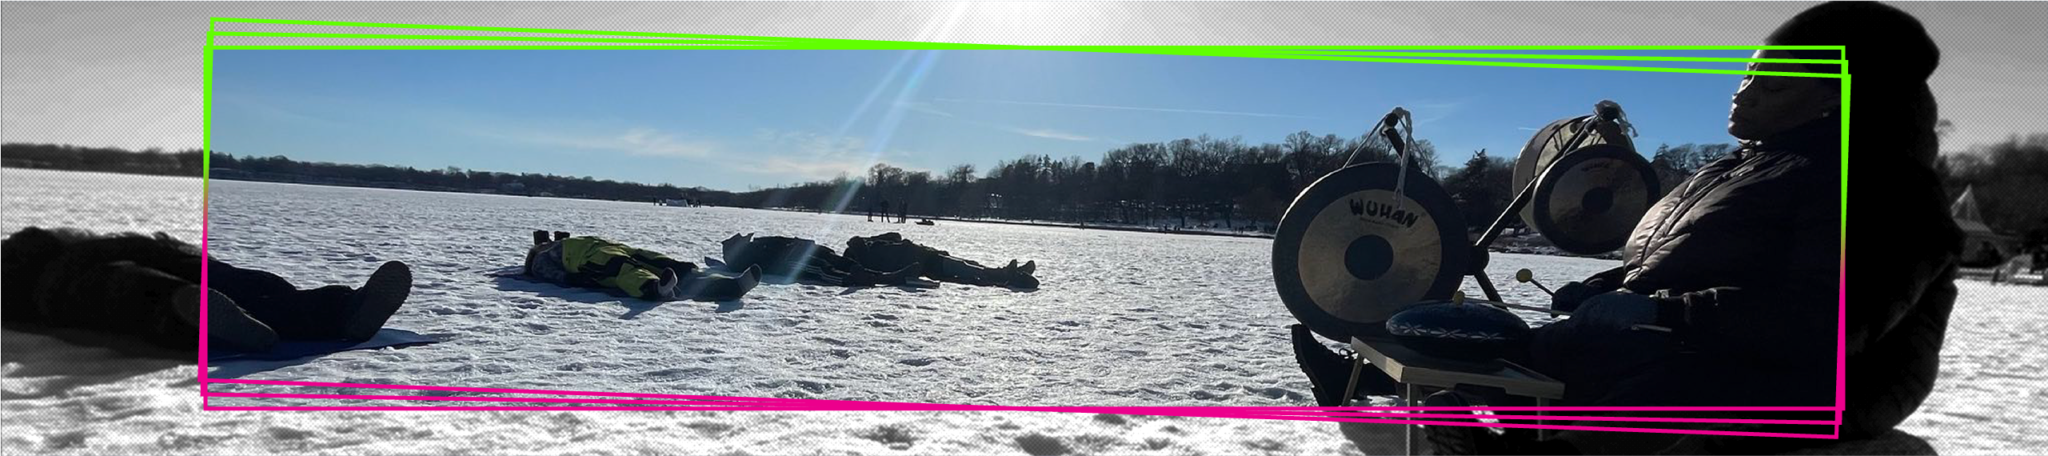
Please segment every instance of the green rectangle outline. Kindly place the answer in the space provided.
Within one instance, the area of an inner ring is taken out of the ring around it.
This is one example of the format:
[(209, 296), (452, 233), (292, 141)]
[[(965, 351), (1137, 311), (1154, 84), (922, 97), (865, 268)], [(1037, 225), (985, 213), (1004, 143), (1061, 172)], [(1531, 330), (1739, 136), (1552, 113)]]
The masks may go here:
[[(1845, 45), (1664, 46), (1602, 45), (1587, 46), (1387, 45), (1332, 46), (1200, 45), (1139, 46), (1007, 45), (901, 41), (802, 38), (584, 30), (215, 17), (210, 18), (203, 62), (202, 209), (210, 207), (211, 157), (214, 52), (220, 50), (732, 50), (1024, 50), (1370, 62), (1739, 75), (1835, 78), (1841, 80), (1841, 153), (1839, 203), (1842, 267), (1846, 269), (1846, 223), (1851, 87)], [(1831, 50), (1843, 54), (1840, 59), (1782, 59), (1404, 52), (1393, 51), (1449, 51), (1454, 50), (1584, 50)], [(1770, 72), (1762, 71), (1419, 59), (1394, 57), (1490, 58), (1686, 62), (1838, 64), (1838, 73)], [(378, 28), (560, 34), (641, 38), (597, 38), (265, 32), (218, 32), (220, 22)], [(615, 43), (611, 45), (273, 45), (224, 46), (214, 43), (220, 37), (289, 37), (335, 39), (419, 39), (423, 40)], [(648, 43), (669, 45), (633, 45), (625, 43)], [(1836, 406), (1841, 406), (1840, 390)]]

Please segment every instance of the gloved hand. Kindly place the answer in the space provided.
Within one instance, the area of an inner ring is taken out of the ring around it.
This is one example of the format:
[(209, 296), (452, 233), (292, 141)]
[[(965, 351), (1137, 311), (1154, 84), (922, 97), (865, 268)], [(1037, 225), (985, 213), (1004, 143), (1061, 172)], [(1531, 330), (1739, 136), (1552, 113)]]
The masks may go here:
[(1624, 291), (1618, 291), (1597, 295), (1585, 300), (1572, 315), (1571, 319), (1592, 328), (1615, 331), (1629, 330), (1632, 326), (1642, 324), (1655, 324), (1659, 313), (1660, 300), (1650, 296)]
[(1550, 308), (1556, 310), (1567, 312), (1574, 312), (1586, 300), (1601, 293), (1580, 281), (1568, 282), (1553, 292)]

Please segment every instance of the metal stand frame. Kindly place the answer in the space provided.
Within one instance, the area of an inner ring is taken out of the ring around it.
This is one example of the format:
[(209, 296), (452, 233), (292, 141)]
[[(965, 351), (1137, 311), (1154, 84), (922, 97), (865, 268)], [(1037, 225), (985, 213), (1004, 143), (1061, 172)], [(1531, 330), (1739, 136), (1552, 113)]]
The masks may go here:
[[(1499, 236), (1513, 217), (1518, 217), (1521, 210), (1529, 204), (1545, 170), (1540, 168), (1531, 177), (1529, 182), (1521, 189), (1480, 238), (1473, 245), (1474, 262), (1468, 274), (1479, 284), (1487, 299), (1493, 301), (1503, 301), (1494, 285), (1484, 271), (1490, 259), (1489, 247)], [(1596, 131), (1590, 131), (1575, 137), (1560, 150), (1565, 151), (1555, 160), (1551, 160), (1553, 164), (1581, 146), (1592, 135), (1599, 133)], [(1596, 116), (1589, 123), (1597, 122), (1601, 119)]]

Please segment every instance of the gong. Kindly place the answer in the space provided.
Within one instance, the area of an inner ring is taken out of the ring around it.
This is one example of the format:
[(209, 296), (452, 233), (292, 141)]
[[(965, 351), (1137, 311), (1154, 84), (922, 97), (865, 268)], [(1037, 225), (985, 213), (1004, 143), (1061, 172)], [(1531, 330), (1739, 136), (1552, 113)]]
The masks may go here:
[[(1522, 150), (1516, 161), (1513, 176), (1513, 191), (1520, 192), (1542, 175), (1553, 164), (1564, 155), (1576, 149), (1601, 144), (1614, 144), (1633, 151), (1635, 146), (1618, 125), (1604, 122), (1594, 122), (1589, 129), (1588, 120), (1595, 116), (1587, 115), (1557, 120), (1547, 125), (1536, 133)], [(1525, 206), (1520, 214), (1523, 220), (1533, 225), (1533, 207)]]
[(1395, 192), (1401, 165), (1381, 162), (1352, 165), (1322, 177), (1300, 194), (1280, 220), (1273, 244), (1273, 269), (1279, 294), (1291, 313), (1314, 332), (1336, 340), (1347, 340), (1354, 335), (1381, 336), (1386, 334), (1384, 322), (1403, 309), (1428, 301), (1448, 299), (1461, 283), (1472, 259), (1466, 225), (1449, 194), (1435, 181), (1411, 167), (1400, 192)]
[(1643, 216), (1657, 200), (1661, 189), (1655, 172), (1648, 161), (1632, 150), (1615, 144), (1600, 144), (1577, 149), (1557, 159), (1540, 177), (1528, 208), (1529, 224), (1562, 251), (1589, 255), (1610, 252), (1622, 247)]

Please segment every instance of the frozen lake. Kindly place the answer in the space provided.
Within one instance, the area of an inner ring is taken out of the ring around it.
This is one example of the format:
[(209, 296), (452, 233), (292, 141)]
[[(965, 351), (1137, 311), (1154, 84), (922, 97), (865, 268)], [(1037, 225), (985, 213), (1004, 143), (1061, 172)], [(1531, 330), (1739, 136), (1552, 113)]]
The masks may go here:
[[(243, 378), (748, 396), (1019, 405), (1192, 405), (1299, 406), (1309, 401), (1309, 386), (1294, 365), (1285, 327), (1295, 321), (1278, 300), (1271, 277), (1267, 240), (965, 223), (925, 226), (864, 221), (864, 216), (750, 210), (221, 181), (214, 188), (210, 249), (225, 261), (278, 272), (300, 284), (359, 283), (382, 260), (401, 260), (415, 266), (415, 296), (388, 326), (451, 336), (450, 341), (421, 349), (352, 353), (251, 375)], [(927, 290), (789, 285), (765, 285), (739, 303), (651, 303), (485, 276), (488, 272), (520, 264), (533, 229), (561, 230), (618, 240), (687, 260), (718, 255), (719, 241), (738, 232), (805, 237), (841, 249), (849, 236), (901, 231), (909, 239), (989, 264), (1035, 259), (1043, 286), (1035, 292), (953, 285)], [(1508, 255), (1495, 264), (1504, 271), (1531, 266), (1556, 283), (1598, 271), (1603, 261)], [(1524, 296), (1541, 291), (1521, 285), (1506, 287)]]
[[(1265, 240), (961, 223), (926, 226), (864, 222), (864, 217), (624, 203), (215, 181), (210, 235), (212, 254), (238, 265), (275, 271), (302, 285), (359, 284), (381, 260), (403, 260), (415, 266), (415, 294), (388, 326), (450, 337), (445, 343), (408, 349), (341, 353), (297, 364), (214, 372), (216, 376), (257, 379), (1016, 405), (1147, 405), (1312, 406), (1285, 339), (1292, 318), (1274, 295)], [(1399, 450), (1395, 427), (1302, 422), (1034, 413), (646, 412), (269, 413), (201, 412), (192, 365), (137, 360), (36, 335), (7, 332), (0, 448), (37, 453), (406, 453), (455, 451), (528, 454), (614, 454), (665, 451), (868, 454), (908, 450), (918, 453), (1385, 453)], [(932, 290), (764, 285), (742, 302), (654, 304), (489, 277), (485, 273), (518, 264), (535, 228), (604, 236), (689, 260), (717, 253), (717, 241), (737, 232), (808, 237), (839, 248), (849, 236), (893, 232), (986, 263), (1036, 259), (1043, 288), (1033, 293), (948, 284)], [(2024, 307), (2048, 295), (2039, 289), (1966, 283), (1951, 328), (1940, 390), (1907, 427), (1949, 455), (2041, 448), (2048, 442), (2028, 430), (2048, 403), (2041, 352), (2026, 350), (2048, 334), (2048, 319)], [(6, 231), (32, 224), (163, 231), (196, 241), (199, 180), (6, 169)], [(1546, 283), (1558, 284), (1607, 267), (1607, 261), (1503, 254), (1493, 261), (1497, 282), (1517, 267), (1533, 268)], [(330, 400), (214, 398), (214, 405), (326, 405)], [(346, 394), (332, 389), (215, 385), (215, 391)], [(1502, 284), (1510, 301), (1530, 301), (1541, 292), (1526, 285)]]

